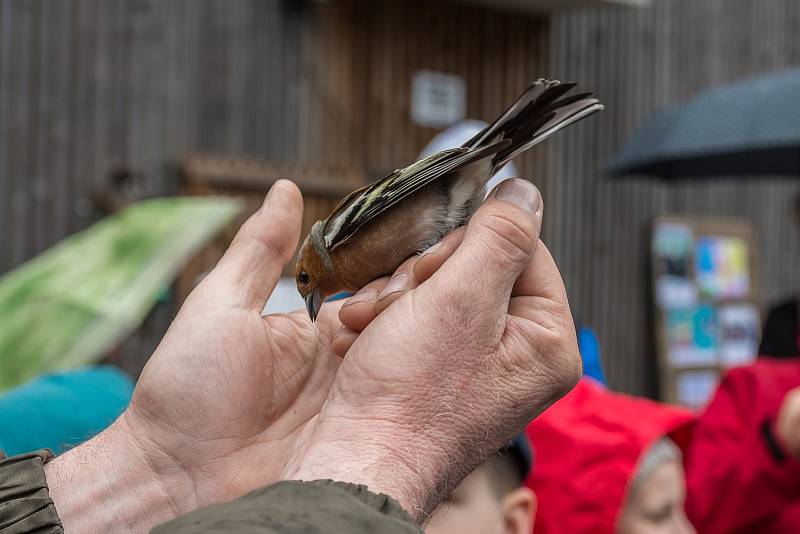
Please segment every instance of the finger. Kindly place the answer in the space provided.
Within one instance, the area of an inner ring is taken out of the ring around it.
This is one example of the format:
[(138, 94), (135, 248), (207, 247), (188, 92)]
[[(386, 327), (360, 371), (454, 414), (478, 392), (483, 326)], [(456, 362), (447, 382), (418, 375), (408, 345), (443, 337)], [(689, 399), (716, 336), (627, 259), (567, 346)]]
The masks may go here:
[(334, 335), (334, 336), (331, 342), (331, 348), (335, 354), (341, 358), (343, 358), (352, 345), (358, 337), (358, 333), (344, 326)]
[(539, 242), (532, 260), (515, 282), (512, 292), (512, 297), (532, 296), (544, 298), (563, 304), (567, 302), (566, 290), (560, 273), (552, 256), (544, 243)]
[(539, 243), (533, 258), (529, 265), (518, 279), (513, 289), (507, 312), (509, 316), (522, 319), (525, 323), (516, 323), (522, 326), (518, 331), (532, 348), (539, 354), (547, 354), (547, 347), (552, 347), (555, 339), (568, 345), (567, 354), (577, 354), (577, 343), (574, 324), (563, 282), (556, 265), (548, 249), (543, 243)]
[(451, 295), (451, 300), (458, 294), (457, 303), (469, 304), (470, 309), (477, 310), (488, 316), (497, 317), (506, 313), (512, 288), (520, 275), (530, 264), (538, 244), (542, 217), (542, 201), (539, 190), (531, 183), (519, 178), (507, 180), (498, 185), (470, 220), (461, 244), (449, 260), (431, 277), (427, 286), (432, 294)]
[[(316, 321), (316, 325), (319, 335), (327, 338), (331, 340), (342, 326), (338, 316), (343, 301), (339, 300), (327, 303), (322, 307)], [(296, 311), (302, 315), (304, 312), (306, 319), (308, 316), (307, 311), (305, 309)]]
[(371, 282), (365, 286), (353, 296), (345, 300), (339, 312), (339, 319), (342, 324), (357, 332), (362, 331), (377, 315), (374, 308), (374, 304), (377, 299), (378, 294), (389, 281), (389, 277), (382, 277)]
[(381, 294), (382, 290), (386, 287), (390, 280), (386, 277), (375, 280), (363, 288), (355, 295), (346, 301), (340, 312), (340, 321), (353, 330), (358, 332), (363, 331), (374, 318), (407, 291), (416, 287), (434, 273), (458, 247), (463, 238), (465, 228), (461, 227), (447, 235), (442, 240), (425, 251), (421, 255), (410, 258), (397, 269), (396, 273), (408, 273), (409, 278), (405, 286), (396, 291)]
[(446, 236), (440, 241), (422, 253), (419, 257), (414, 265), (413, 270), (414, 277), (418, 283), (422, 283), (435, 273), (455, 251), (462, 242), (466, 228), (462, 226), (458, 228)]
[(420, 256), (412, 256), (399, 266), (395, 271), (391, 278), (380, 291), (374, 304), (374, 312), (375, 317), (410, 290), (416, 288), (419, 284), (414, 275), (414, 266)]
[(272, 292), (285, 264), (290, 261), (297, 246), (301, 227), (303, 205), (302, 196), (296, 185), (287, 180), (278, 180), (269, 191), (260, 209), (247, 220), (238, 231), (227, 251), (209, 276), (230, 297), (234, 298), (243, 306), (261, 309)]

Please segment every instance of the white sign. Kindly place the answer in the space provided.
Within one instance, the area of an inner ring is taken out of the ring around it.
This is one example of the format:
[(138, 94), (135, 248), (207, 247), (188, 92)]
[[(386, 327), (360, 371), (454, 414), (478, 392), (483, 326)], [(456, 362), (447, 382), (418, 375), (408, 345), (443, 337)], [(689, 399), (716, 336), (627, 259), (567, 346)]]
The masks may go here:
[(439, 128), (449, 126), (465, 118), (466, 110), (466, 85), (464, 79), (460, 76), (431, 71), (419, 71), (414, 74), (412, 82), (411, 112), (413, 121), (419, 125), (428, 127)]
[(759, 346), (760, 328), (761, 324), (758, 311), (755, 306), (748, 304), (732, 304), (721, 307), (718, 312), (720, 336), (720, 359), (725, 366), (743, 365), (751, 362), (757, 357)]

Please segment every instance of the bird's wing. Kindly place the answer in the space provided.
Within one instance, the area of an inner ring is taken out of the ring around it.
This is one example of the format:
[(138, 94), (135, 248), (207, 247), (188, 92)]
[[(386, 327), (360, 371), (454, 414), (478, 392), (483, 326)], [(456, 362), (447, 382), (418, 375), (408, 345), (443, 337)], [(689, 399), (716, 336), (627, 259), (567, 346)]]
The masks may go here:
[(591, 92), (568, 94), (576, 87), (575, 83), (540, 78), (525, 90), (516, 101), (501, 116), (464, 144), (465, 147), (474, 148), (493, 142), (496, 138), (511, 139), (511, 144), (494, 158), (492, 173), (496, 172), (517, 155), (546, 139), (563, 128), (585, 117), (603, 109), (603, 107)]
[(461, 147), (442, 151), (421, 160), (405, 168), (396, 170), (388, 176), (354, 192), (341, 201), (326, 221), (323, 231), (325, 245), (329, 251), (344, 243), (358, 231), (363, 225), (410, 195), (439, 178), (477, 160), (493, 155), (509, 145), (511, 141), (501, 140), (494, 143), (476, 148)]

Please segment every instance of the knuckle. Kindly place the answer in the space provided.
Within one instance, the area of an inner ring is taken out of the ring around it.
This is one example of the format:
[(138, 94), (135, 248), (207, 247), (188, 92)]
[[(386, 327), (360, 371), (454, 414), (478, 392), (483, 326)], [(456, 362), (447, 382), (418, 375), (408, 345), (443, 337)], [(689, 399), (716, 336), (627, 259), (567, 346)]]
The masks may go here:
[(516, 263), (527, 263), (533, 251), (534, 239), (533, 222), (526, 218), (515, 217), (507, 212), (497, 212), (486, 215), (482, 222), (484, 239), (488, 248), (501, 258)]
[(534, 326), (522, 321), (515, 321), (512, 332), (515, 334), (512, 346), (516, 347), (516, 353), (512, 352), (512, 366), (517, 369), (528, 369), (547, 377), (546, 381), (553, 400), (561, 397), (567, 393), (575, 386), (582, 376), (582, 363), (573, 329), (554, 324), (550, 328), (543, 325)]
[(575, 387), (583, 374), (582, 361), (579, 354), (576, 350), (567, 349), (564, 354), (563, 365), (564, 369), (561, 381), (561, 387), (559, 391), (559, 397), (565, 395)]

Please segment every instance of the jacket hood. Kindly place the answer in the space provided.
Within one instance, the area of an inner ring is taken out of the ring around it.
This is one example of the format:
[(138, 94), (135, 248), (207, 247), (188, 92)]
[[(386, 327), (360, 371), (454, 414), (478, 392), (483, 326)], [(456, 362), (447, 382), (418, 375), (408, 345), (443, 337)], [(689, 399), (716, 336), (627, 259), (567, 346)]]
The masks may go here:
[(628, 483), (634, 473), (642, 452), (664, 436), (670, 437), (683, 449), (688, 439), (694, 415), (689, 410), (611, 391), (589, 378), (583, 378), (574, 389), (531, 423), (527, 431), (538, 461), (525, 484), (536, 492), (538, 506), (534, 534), (582, 533), (612, 534), (625, 494)]

